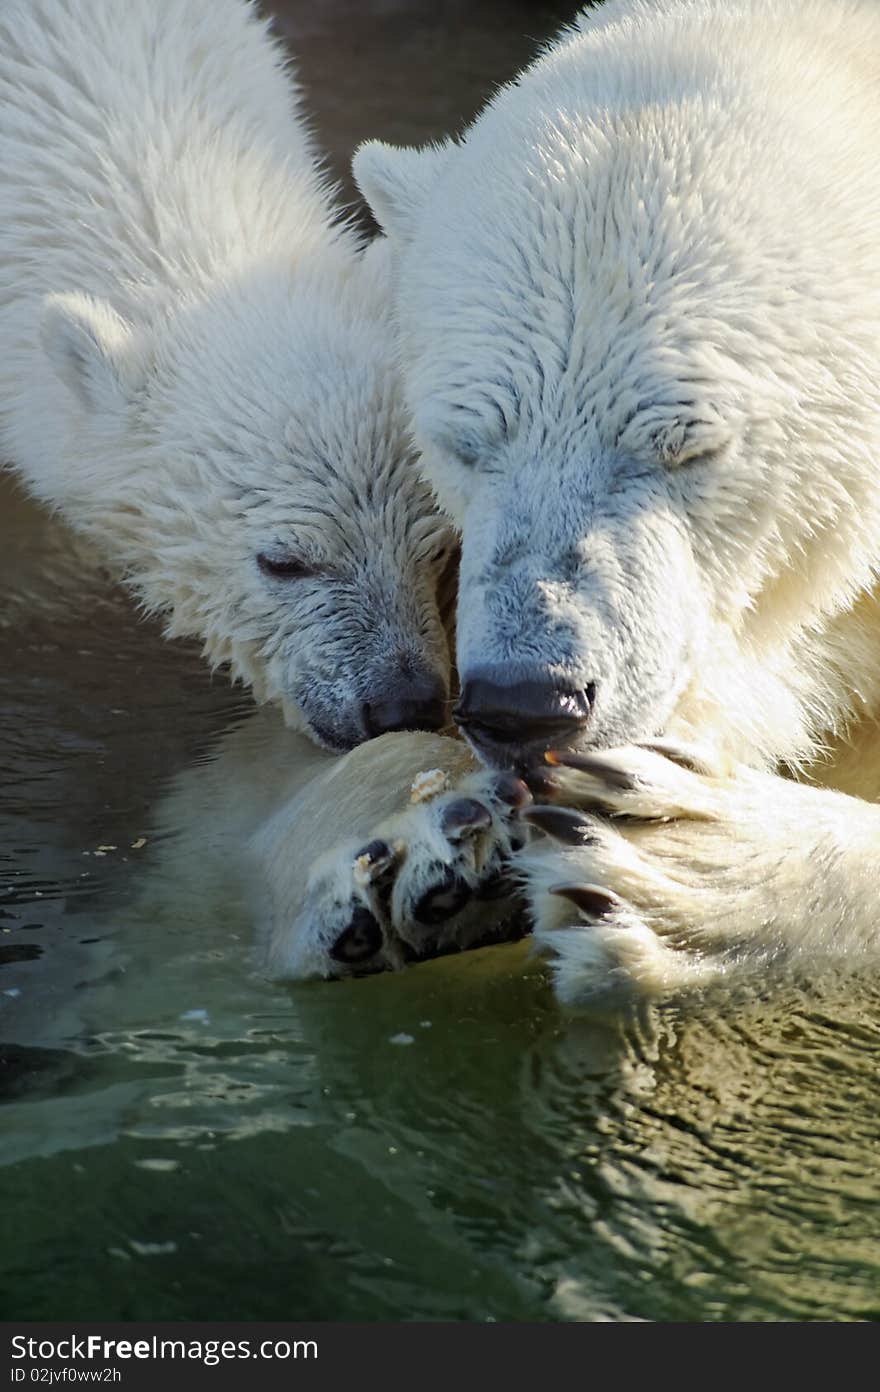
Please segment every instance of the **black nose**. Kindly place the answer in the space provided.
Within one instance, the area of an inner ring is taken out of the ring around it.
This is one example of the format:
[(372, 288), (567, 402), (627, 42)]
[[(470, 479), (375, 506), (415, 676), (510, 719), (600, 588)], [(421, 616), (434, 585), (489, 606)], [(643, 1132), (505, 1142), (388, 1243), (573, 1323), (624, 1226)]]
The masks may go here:
[(541, 744), (549, 748), (553, 743), (569, 743), (589, 721), (595, 698), (595, 682), (581, 689), (566, 688), (557, 680), (549, 678), (532, 678), (507, 684), (487, 674), (465, 679), (454, 714), (457, 722), (465, 732), (478, 742), (519, 746)]
[(363, 708), (363, 721), (369, 739), (391, 731), (431, 731), (441, 729), (447, 722), (446, 688), (440, 677), (422, 677), (408, 679), (401, 678), (396, 684), (390, 684), (379, 699), (366, 703)]

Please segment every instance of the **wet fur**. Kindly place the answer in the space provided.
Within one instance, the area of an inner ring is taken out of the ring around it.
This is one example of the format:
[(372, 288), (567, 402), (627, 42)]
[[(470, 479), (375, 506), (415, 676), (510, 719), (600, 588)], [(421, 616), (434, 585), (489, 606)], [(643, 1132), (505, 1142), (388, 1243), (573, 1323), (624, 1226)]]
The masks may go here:
[[(63, 515), (131, 586), (144, 608), (163, 614), (169, 636), (197, 635), (211, 664), (225, 664), (262, 699), (281, 701), (289, 722), (332, 748), (345, 749), (365, 737), (360, 711), (400, 678), (422, 673), (448, 681), (449, 652), (434, 590), (450, 541), (429, 490), (414, 473), (388, 315), (388, 255), (380, 241), (367, 248), (341, 215), (301, 110), (298, 83), (252, 3), (232, 0), (5, 0), (0, 20), (0, 449), (33, 494)], [(279, 580), (260, 571), (259, 555), (299, 558), (309, 573)]]

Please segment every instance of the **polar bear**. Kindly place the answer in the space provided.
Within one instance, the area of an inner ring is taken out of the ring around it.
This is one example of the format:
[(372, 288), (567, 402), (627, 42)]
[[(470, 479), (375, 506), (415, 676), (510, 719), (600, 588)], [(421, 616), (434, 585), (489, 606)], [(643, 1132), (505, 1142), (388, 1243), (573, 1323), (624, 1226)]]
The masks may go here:
[[(560, 996), (567, 1002), (663, 994), (783, 958), (877, 954), (876, 869), (880, 852), (880, 608), (880, 206), (875, 169), (880, 140), (880, 11), (873, 0), (614, 0), (584, 15), (519, 78), (499, 92), (459, 142), (412, 152), (368, 142), (355, 157), (355, 176), (396, 250), (396, 303), (408, 398), (424, 472), (461, 533), (458, 723), (488, 772), (468, 771), (468, 796), (479, 806), (491, 770), (540, 768), (556, 779), (555, 791), (520, 817), (545, 834), (518, 855), (539, 942), (552, 956)], [(426, 822), (384, 836), (410, 877), (450, 858)], [(400, 931), (391, 873), (389, 922)]]
[(388, 313), (387, 254), (380, 242), (366, 249), (338, 213), (299, 108), (298, 90), (252, 4), (240, 0), (4, 0), (0, 22), (0, 457), (10, 461), (32, 494), (60, 512), (131, 585), (145, 609), (166, 615), (168, 635), (199, 635), (212, 664), (225, 663), (262, 698), (281, 702), (289, 723), (336, 752), (389, 729), (442, 727), (447, 718), (449, 653), (436, 590), (451, 538), (428, 489), (409, 467), (410, 437), (397, 383)]

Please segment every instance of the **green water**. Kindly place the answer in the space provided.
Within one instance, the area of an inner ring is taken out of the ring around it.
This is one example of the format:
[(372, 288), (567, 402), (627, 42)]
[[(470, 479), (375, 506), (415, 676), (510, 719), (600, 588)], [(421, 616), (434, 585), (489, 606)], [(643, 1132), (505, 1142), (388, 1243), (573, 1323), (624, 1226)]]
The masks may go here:
[[(190, 648), (166, 644), (74, 549), (69, 538), (5, 487), (0, 490), (0, 1140), (4, 1216), (0, 1268), (2, 1318), (636, 1320), (876, 1319), (880, 1313), (880, 982), (818, 967), (807, 983), (757, 982), (751, 994), (611, 1026), (564, 1018), (524, 944), (444, 959), (388, 977), (286, 990), (266, 983), (252, 967), (247, 899), (233, 873), (225, 814), (242, 796), (233, 776), (213, 783), (229, 741), (260, 727), (244, 699), (208, 676)], [(569, 7), (492, 3), (327, 0), (322, 6), (280, 5), (337, 170), (360, 136), (421, 140), (457, 126), (494, 82), (514, 71)]]

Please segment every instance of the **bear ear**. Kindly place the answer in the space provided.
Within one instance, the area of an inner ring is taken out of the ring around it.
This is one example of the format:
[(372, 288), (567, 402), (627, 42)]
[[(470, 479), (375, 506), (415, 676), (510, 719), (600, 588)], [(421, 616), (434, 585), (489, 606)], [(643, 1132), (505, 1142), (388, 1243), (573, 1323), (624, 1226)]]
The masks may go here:
[(353, 157), (353, 175), (377, 222), (387, 235), (398, 242), (407, 241), (412, 235), (419, 215), (435, 183), (453, 150), (453, 141), (418, 148), (393, 146), (371, 139), (360, 146)]
[(136, 345), (132, 328), (109, 304), (83, 294), (48, 295), (43, 302), (40, 330), (42, 344), (57, 375), (88, 411), (119, 410), (130, 402), (146, 376), (142, 355)]

